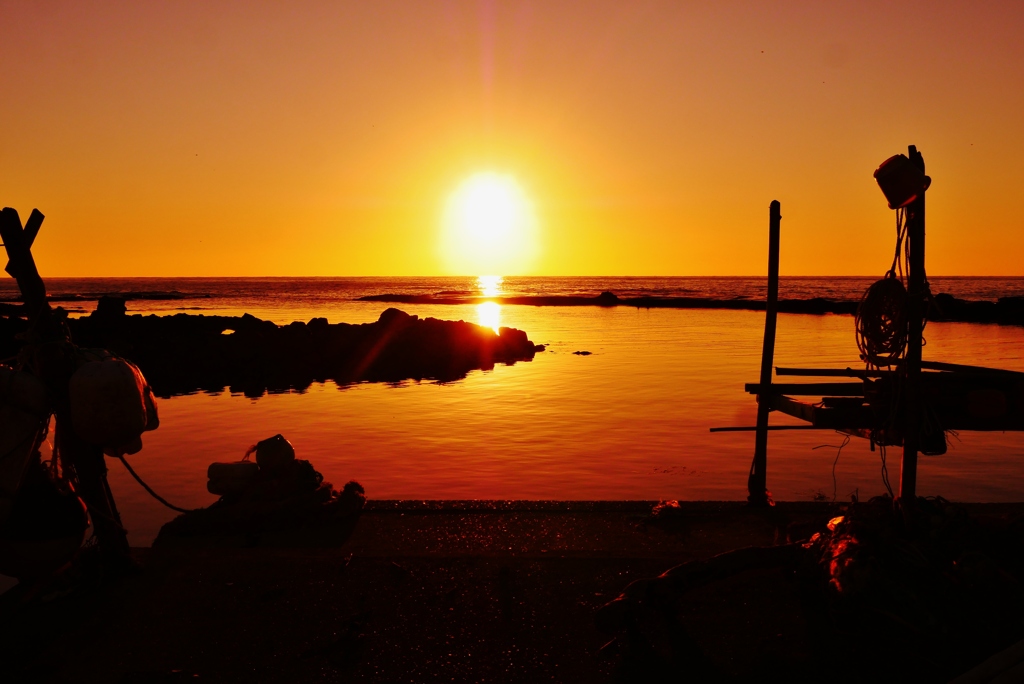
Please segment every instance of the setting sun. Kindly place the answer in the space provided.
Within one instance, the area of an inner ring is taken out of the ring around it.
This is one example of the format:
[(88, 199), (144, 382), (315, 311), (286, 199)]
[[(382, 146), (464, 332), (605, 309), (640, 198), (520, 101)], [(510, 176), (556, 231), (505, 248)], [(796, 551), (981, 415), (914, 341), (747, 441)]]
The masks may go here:
[(474, 175), (464, 181), (450, 196), (445, 207), (442, 229), (441, 256), (449, 272), (461, 274), (498, 273), (508, 274), (521, 273), (529, 269), (537, 252), (536, 222), (532, 205), (515, 179), (509, 175), (483, 171)]

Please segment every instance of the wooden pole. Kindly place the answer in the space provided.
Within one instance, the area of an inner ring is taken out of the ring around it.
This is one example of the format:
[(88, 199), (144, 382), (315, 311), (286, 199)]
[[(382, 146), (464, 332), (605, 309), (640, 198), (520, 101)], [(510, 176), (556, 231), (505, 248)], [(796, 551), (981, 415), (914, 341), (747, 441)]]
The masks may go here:
[(45, 286), (36, 268), (30, 249), (43, 220), (43, 214), (34, 209), (24, 230), (17, 210), (8, 207), (0, 211), (0, 237), (3, 241), (9, 260), (5, 269), (17, 282), (22, 294), (27, 315), (31, 319), (35, 319), (49, 312), (49, 306), (47, 302)]
[[(906, 370), (904, 440), (899, 497), (904, 506), (912, 504), (916, 496), (917, 464), (921, 424), (921, 376), (924, 306), (924, 298), (926, 286), (925, 265), (925, 194), (923, 191), (918, 198), (907, 207), (907, 236), (909, 253), (908, 280), (908, 340), (905, 366)], [(925, 167), (923, 156), (912, 144), (909, 148), (909, 159), (924, 173)]]
[[(765, 328), (762, 351), (760, 382), (762, 388), (771, 384), (777, 321), (781, 209), (780, 201), (774, 200), (770, 206), (768, 269), (768, 288), (766, 306)], [(766, 469), (770, 394), (759, 394), (756, 426), (754, 459), (748, 480), (748, 503), (757, 506), (774, 505), (767, 490)]]
[(101, 446), (83, 442), (71, 428), (68, 382), (75, 369), (73, 349), (62, 322), (55, 318), (47, 300), (46, 289), (30, 250), (45, 216), (35, 209), (23, 229), (17, 210), (8, 207), (0, 211), (0, 235), (9, 259), (5, 270), (17, 280), (30, 326), (39, 341), (65, 344), (49, 344), (46, 352), (34, 355), (31, 369), (48, 387), (56, 421), (56, 443), (59, 449), (62, 467), (75, 478), (77, 493), (88, 506), (101, 551), (113, 569), (122, 569), (131, 564), (127, 537), (106, 478), (107, 471)]

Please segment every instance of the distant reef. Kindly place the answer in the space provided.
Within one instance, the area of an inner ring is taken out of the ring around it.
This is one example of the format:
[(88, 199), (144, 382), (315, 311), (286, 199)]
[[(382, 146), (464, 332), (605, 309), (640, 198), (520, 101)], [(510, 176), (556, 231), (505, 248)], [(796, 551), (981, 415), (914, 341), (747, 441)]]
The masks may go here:
[[(477, 304), (486, 301), (494, 301), (506, 305), (552, 306), (581, 306), (694, 309), (765, 310), (766, 304), (763, 300), (674, 297), (619, 297), (608, 291), (596, 296), (511, 296), (495, 298), (443, 294), (431, 295), (384, 294), (361, 297), (360, 301), (370, 301), (409, 304)], [(929, 320), (1024, 325), (1024, 297), (1005, 297), (995, 302), (962, 300), (947, 294), (934, 295), (928, 314)], [(852, 315), (857, 311), (858, 301), (812, 298), (780, 300), (778, 306), (781, 313)]]
[[(179, 314), (168, 316), (127, 315), (122, 299), (103, 298), (93, 314), (67, 321), (73, 341), (80, 347), (101, 347), (130, 359), (140, 367), (157, 396), (166, 397), (200, 391), (219, 392), (227, 388), (254, 398), (269, 393), (306, 390), (313, 382), (333, 381), (344, 384), (366, 381), (398, 382), (409, 379), (447, 381), (463, 378), (472, 370), (493, 368), (497, 364), (531, 360), (544, 346), (534, 345), (523, 331), (510, 328), (493, 329), (461, 321), (448, 321), (414, 316), (393, 308), (385, 310), (376, 322), (364, 324), (329, 324), (325, 317), (281, 326), (247, 315), (237, 317)], [(27, 329), (27, 321), (15, 316), (0, 318), (0, 359), (15, 355), (21, 343), (14, 337)]]

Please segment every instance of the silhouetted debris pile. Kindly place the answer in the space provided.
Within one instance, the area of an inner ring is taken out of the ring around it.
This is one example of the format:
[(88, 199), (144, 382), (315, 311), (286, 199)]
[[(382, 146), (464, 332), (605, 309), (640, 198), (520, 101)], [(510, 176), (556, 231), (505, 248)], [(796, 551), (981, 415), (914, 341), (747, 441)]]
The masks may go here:
[(658, 577), (631, 582), (620, 596), (597, 611), (597, 627), (615, 637), (603, 650), (617, 658), (622, 679), (638, 676), (686, 676), (701, 681), (719, 676), (685, 627), (681, 606), (686, 593), (746, 572), (780, 569), (796, 582), (802, 601), (802, 612), (817, 646), (814, 657), (832, 666), (830, 678), (846, 681), (868, 678), (890, 681), (947, 681), (1024, 636), (1024, 525), (1021, 520), (971, 519), (963, 509), (940, 498), (918, 498), (913, 509), (898, 511), (887, 496), (850, 506), (805, 542), (742, 549), (673, 567)]
[[(397, 382), (408, 379), (457, 380), (476, 369), (491, 369), (495, 364), (529, 360), (544, 348), (533, 344), (522, 330), (503, 328), (496, 334), (492, 329), (461, 321), (444, 321), (432, 318), (421, 319), (392, 308), (383, 312), (377, 322), (365, 324), (329, 324), (324, 317), (281, 326), (249, 315), (238, 317), (190, 315), (155, 316), (125, 315), (123, 302), (107, 297), (90, 316), (67, 320), (74, 342), (83, 347), (104, 347), (133, 360), (142, 370), (157, 395), (163, 397), (200, 391), (220, 392), (226, 387), (252, 397), (307, 388), (314, 382), (333, 380), (341, 384), (363, 381)], [(0, 358), (16, 354), (20, 344), (14, 337), (25, 330), (27, 322), (13, 317), (0, 319)]]
[[(196, 538), (202, 537), (219, 540), (228, 546), (237, 543), (254, 546), (266, 535), (283, 532), (291, 535), (300, 530), (319, 530), (331, 525), (345, 525), (351, 533), (365, 502), (365, 494), (361, 484), (351, 480), (339, 491), (333, 489), (331, 483), (322, 481), (322, 475), (315, 471), (309, 461), (296, 460), (293, 474), (273, 480), (260, 478), (256, 493), (243, 496), (223, 497), (208, 507), (180, 515), (162, 527), (154, 545), (165, 545), (175, 539)], [(309, 487), (310, 479), (304, 476), (311, 472), (316, 474), (319, 484)]]
[[(339, 493), (307, 460), (297, 459), (290, 443), (281, 434), (255, 444), (246, 455), (245, 460), (232, 463), (214, 463), (208, 469), (208, 490), (223, 496), (209, 507), (184, 513), (162, 527), (155, 544), (166, 543), (170, 540), (194, 537), (220, 538), (226, 540), (241, 538), (249, 545), (257, 543), (264, 535), (280, 532), (292, 533), (300, 529), (317, 529), (329, 525), (344, 525), (351, 532), (365, 502), (364, 489), (356, 482), (350, 480)], [(247, 459), (254, 450), (256, 454), (255, 462)]]

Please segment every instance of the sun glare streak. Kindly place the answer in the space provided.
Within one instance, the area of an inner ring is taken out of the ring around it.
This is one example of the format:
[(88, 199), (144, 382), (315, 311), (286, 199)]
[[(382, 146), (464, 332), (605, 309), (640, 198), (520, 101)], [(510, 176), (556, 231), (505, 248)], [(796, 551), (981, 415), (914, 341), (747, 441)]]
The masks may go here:
[(482, 275), (477, 278), (477, 286), (483, 297), (497, 297), (501, 292), (501, 285), (504, 279), (500, 276), (488, 275)]
[(515, 179), (510, 175), (491, 172), (476, 173), (461, 183), (448, 199), (443, 215), (441, 239), (439, 245), (441, 257), (450, 273), (462, 275), (476, 273), (522, 273), (530, 270), (538, 251), (537, 226), (533, 206)]
[(484, 327), (490, 327), (497, 333), (500, 327), (500, 319), (501, 309), (500, 305), (495, 302), (484, 302), (477, 305), (477, 312), (478, 324)]

